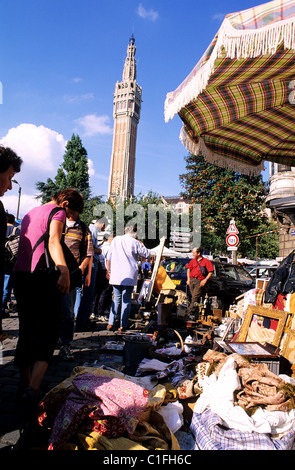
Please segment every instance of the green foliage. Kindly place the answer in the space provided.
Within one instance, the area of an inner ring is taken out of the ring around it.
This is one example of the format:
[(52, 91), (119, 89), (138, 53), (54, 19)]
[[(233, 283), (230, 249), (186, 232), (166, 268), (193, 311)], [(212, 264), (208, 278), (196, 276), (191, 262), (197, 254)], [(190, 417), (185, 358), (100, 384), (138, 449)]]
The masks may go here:
[(83, 146), (80, 137), (73, 134), (71, 140), (67, 142), (66, 151), (63, 158), (63, 162), (58, 169), (55, 179), (48, 178), (46, 183), (37, 181), (36, 186), (40, 194), (36, 197), (41, 200), (42, 205), (43, 204), (50, 201), (55, 193), (61, 190), (69, 188), (73, 188), (82, 193), (84, 200), (84, 210), (81, 219), (89, 224), (93, 218), (93, 208), (102, 200), (101, 196), (92, 197), (89, 183), (88, 164), (87, 151)]
[(53, 195), (58, 191), (55, 182), (50, 178), (48, 178), (46, 183), (42, 182), (37, 182), (36, 185), (37, 189), (40, 193), (37, 197), (37, 199), (41, 199), (41, 203), (43, 204), (49, 202), (52, 198)]
[[(202, 245), (207, 249), (216, 253), (227, 253), (226, 241), (226, 233), (230, 220), (234, 219), (238, 229), (240, 242), (239, 248), (239, 254), (244, 257), (255, 257), (256, 244), (254, 238), (247, 238), (249, 236), (277, 229), (276, 225), (267, 218), (263, 211), (265, 207), (265, 198), (269, 188), (263, 181), (261, 176), (248, 176), (221, 168), (206, 162), (201, 154), (197, 156), (189, 155), (186, 159), (186, 164), (187, 173), (180, 175), (180, 180), (184, 190), (182, 196), (195, 204), (201, 204), (202, 222)], [(278, 255), (278, 232), (265, 236), (263, 244), (259, 239), (258, 248), (258, 257), (273, 257)]]

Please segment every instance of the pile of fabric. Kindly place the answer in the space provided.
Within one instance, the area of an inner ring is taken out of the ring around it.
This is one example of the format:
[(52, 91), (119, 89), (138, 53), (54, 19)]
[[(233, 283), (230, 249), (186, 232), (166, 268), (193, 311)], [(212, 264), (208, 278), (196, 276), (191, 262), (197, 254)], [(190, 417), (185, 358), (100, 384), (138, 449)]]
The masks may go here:
[(104, 367), (76, 367), (71, 376), (49, 392), (41, 403), (39, 411), (39, 424), (51, 432), (47, 448), (54, 450), (180, 450), (176, 435), (183, 425), (183, 408), (188, 399), (193, 398), (193, 410), (189, 428), (195, 438), (195, 449), (208, 450), (293, 449), (295, 438), (295, 381), (290, 377), (283, 375), (278, 376), (270, 371), (266, 364), (254, 364), (238, 354), (227, 354), (209, 349), (203, 356), (188, 356), (168, 364), (155, 359), (145, 359), (139, 364), (135, 377), (127, 376), (120, 372)]
[(196, 403), (191, 424), (191, 428), (196, 440), (196, 449), (213, 450), (288, 449), (293, 448), (295, 436), (295, 381), (287, 376), (278, 376), (272, 373), (265, 364), (253, 364), (237, 354), (228, 355), (210, 350), (203, 357), (204, 361), (209, 362), (211, 366), (203, 380), (203, 390)]
[(162, 384), (174, 390), (174, 398), (183, 400), (188, 398), (197, 397), (202, 391), (202, 383), (209, 367), (211, 363), (201, 361), (201, 357), (192, 356), (188, 356), (181, 359), (173, 361), (169, 364), (163, 362), (155, 359), (143, 359), (139, 365), (135, 375), (138, 377), (150, 377), (151, 383)]
[(180, 450), (177, 441), (171, 432), (159, 410), (162, 405), (169, 402), (169, 394), (164, 386), (153, 387), (149, 390), (145, 387), (145, 383), (149, 388), (149, 381), (132, 378), (128, 378), (119, 372), (102, 368), (82, 367), (76, 367), (71, 376), (53, 389), (46, 395), (39, 408), (39, 424), (51, 432), (48, 446), (48, 450), (145, 450), (149, 449)]

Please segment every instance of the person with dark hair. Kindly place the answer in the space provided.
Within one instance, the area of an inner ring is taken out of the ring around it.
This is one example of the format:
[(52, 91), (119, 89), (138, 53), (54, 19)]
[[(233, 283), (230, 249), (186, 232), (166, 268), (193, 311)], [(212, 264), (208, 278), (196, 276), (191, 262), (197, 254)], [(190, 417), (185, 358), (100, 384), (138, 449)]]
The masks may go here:
[(97, 276), (96, 287), (96, 295), (95, 300), (93, 306), (93, 313), (96, 319), (103, 319), (106, 313), (109, 315), (111, 305), (112, 301), (113, 287), (109, 284), (109, 280), (106, 275), (106, 257), (112, 241), (113, 240), (113, 236), (109, 234), (104, 234), (103, 238), (103, 242), (101, 246), (101, 253), (99, 257), (100, 266), (101, 266)]
[(187, 267), (187, 283), (190, 289), (191, 293), (191, 301), (187, 313), (188, 316), (193, 314), (195, 310), (195, 302), (199, 301), (200, 297), (203, 295), (205, 286), (208, 281), (213, 274), (214, 270), (214, 267), (209, 259), (202, 257), (203, 250), (199, 247), (192, 250), (193, 258), (189, 263)]
[[(95, 299), (95, 293), (97, 281), (97, 276), (100, 280), (101, 276), (100, 275), (102, 269), (99, 258), (102, 250), (98, 241), (98, 234), (105, 230), (105, 221), (96, 220), (96, 222), (89, 225), (89, 230), (91, 234), (92, 238), (93, 250), (93, 254), (91, 276), (91, 281), (89, 286), (84, 286), (80, 302), (78, 309), (76, 320), (76, 332), (88, 331), (92, 331), (93, 327), (92, 323), (90, 319), (92, 311), (93, 304)], [(104, 275), (105, 278), (105, 272)]]
[(144, 279), (148, 279), (151, 273), (152, 269), (151, 270), (151, 265), (147, 259), (145, 259), (141, 267)]
[(66, 205), (67, 209), (74, 211), (80, 214), (83, 212), (84, 206), (84, 200), (82, 194), (76, 190), (72, 188), (68, 188), (70, 189), (65, 189), (60, 191), (54, 195), (52, 199), (56, 204), (56, 205), (61, 206), (66, 200), (67, 204)]
[[(83, 297), (83, 288), (89, 288), (91, 281), (93, 249), (92, 237), (88, 227), (83, 221), (81, 221), (79, 216), (83, 207), (81, 205), (77, 211), (70, 206), (67, 216), (64, 241), (67, 246), (74, 256), (82, 273), (82, 283), (80, 287), (82, 287), (82, 297)], [(67, 294), (63, 296), (62, 319), (60, 337), (60, 349), (59, 356), (66, 361), (74, 359), (71, 350), (71, 344), (73, 340), (75, 327), (75, 306), (78, 287), (73, 288)]]
[[(21, 171), (22, 160), (14, 151), (7, 147), (0, 146), (0, 197), (4, 195), (6, 191), (12, 189), (12, 182), (15, 174)], [(2, 311), (2, 303), (3, 291), (5, 268), (5, 246), (7, 227), (6, 213), (2, 202), (0, 200), (0, 291), (1, 307), (0, 311)], [(0, 316), (0, 341), (4, 340), (6, 335), (3, 331), (2, 326), (2, 316)]]
[[(51, 360), (59, 337), (62, 311), (62, 297), (69, 292), (70, 282), (70, 277), (61, 242), (66, 216), (70, 210), (83, 206), (83, 198), (76, 190), (63, 190), (48, 203), (34, 208), (22, 219), (18, 255), (13, 272), (14, 291), (17, 302), (19, 319), (19, 336), (15, 354), (15, 361), (19, 368), (21, 380), (19, 393), (21, 406), (23, 410), (27, 409), (32, 411), (38, 402), (41, 382)], [(47, 253), (56, 267), (54, 276), (48, 276)], [(39, 240), (47, 231), (49, 222), (49, 235), (47, 244), (43, 241), (35, 248)], [(58, 210), (52, 216), (52, 209)], [(46, 244), (48, 248), (48, 254), (46, 250)]]
[[(22, 158), (17, 155), (13, 150), (8, 147), (0, 146), (0, 177), (3, 178), (3, 174), (7, 172), (8, 173), (10, 182), (11, 182), (15, 174), (20, 172), (23, 161)], [(11, 183), (10, 185), (4, 192), (8, 189), (12, 189)], [(2, 192), (1, 191), (2, 187), (0, 190), (0, 194)]]

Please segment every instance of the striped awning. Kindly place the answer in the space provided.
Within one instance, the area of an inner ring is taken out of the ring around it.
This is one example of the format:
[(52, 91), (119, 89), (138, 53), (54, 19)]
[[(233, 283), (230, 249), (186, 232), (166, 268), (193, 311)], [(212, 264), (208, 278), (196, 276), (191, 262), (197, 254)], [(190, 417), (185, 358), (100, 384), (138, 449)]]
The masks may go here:
[(265, 4), (226, 16), (217, 34), (206, 52), (187, 78), (174, 92), (168, 94), (165, 103), (165, 121), (171, 120), (177, 112), (184, 124), (180, 137), (187, 150), (196, 155), (201, 150), (205, 158), (210, 162), (242, 173), (259, 174), (263, 168), (264, 160), (291, 166), (295, 165), (295, 0), (275, 0)]

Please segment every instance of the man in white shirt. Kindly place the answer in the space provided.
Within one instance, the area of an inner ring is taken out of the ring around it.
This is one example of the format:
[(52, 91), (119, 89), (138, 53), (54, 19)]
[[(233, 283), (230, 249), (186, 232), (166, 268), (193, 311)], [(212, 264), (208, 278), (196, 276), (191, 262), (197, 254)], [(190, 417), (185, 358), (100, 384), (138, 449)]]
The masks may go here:
[(138, 257), (150, 258), (150, 252), (141, 242), (136, 239), (136, 233), (133, 226), (125, 227), (125, 234), (120, 236), (116, 236), (112, 242), (106, 257), (107, 276), (111, 285), (113, 285), (113, 300), (107, 329), (114, 329), (115, 321), (120, 318), (120, 326), (119, 331), (124, 331), (127, 327), (131, 305), (131, 294), (137, 284), (138, 268)]

